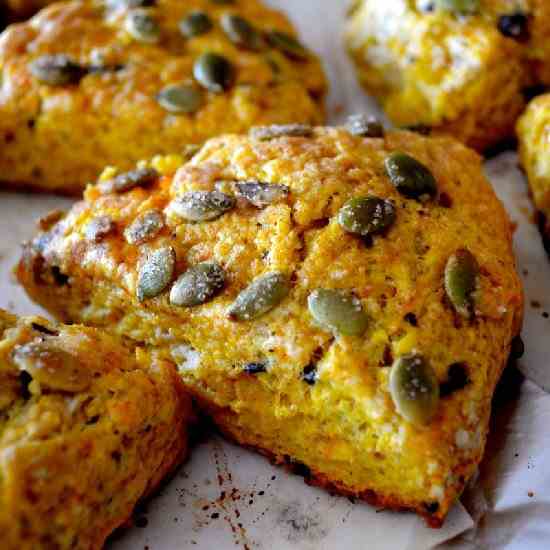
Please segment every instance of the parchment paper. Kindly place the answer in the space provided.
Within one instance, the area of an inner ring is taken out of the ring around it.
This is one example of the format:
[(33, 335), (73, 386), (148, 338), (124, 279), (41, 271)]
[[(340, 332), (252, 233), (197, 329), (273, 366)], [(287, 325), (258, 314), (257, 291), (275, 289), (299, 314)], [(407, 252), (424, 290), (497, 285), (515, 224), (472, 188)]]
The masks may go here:
[[(306, 486), (300, 478), (273, 467), (262, 458), (211, 435), (196, 447), (191, 458), (136, 517), (135, 526), (117, 534), (107, 545), (112, 550), (264, 549), (293, 550), (418, 550), (430, 548), (447, 541), (441, 548), (547, 550), (550, 546), (550, 471), (543, 462), (550, 460), (550, 397), (523, 375), (550, 389), (550, 321), (544, 313), (550, 310), (550, 263), (543, 250), (536, 228), (524, 178), (517, 168), (517, 156), (510, 151), (486, 163), (487, 173), (517, 226), (515, 241), (519, 265), (526, 288), (527, 302), (524, 336), (527, 352), (519, 364), (522, 374), (515, 370), (507, 372), (495, 401), (493, 424), (486, 455), (476, 484), (466, 491), (463, 501), (469, 512), (460, 503), (455, 507), (442, 530), (430, 530), (414, 515), (387, 512)], [(339, 122), (351, 113), (363, 111), (379, 115), (375, 103), (360, 90), (341, 44), (341, 32), (346, 2), (342, 0), (270, 0), (271, 4), (287, 11), (300, 29), (305, 42), (322, 56), (331, 82), (331, 92), (328, 104), (331, 122)], [(19, 257), (19, 243), (34, 233), (34, 219), (56, 207), (67, 207), (71, 201), (52, 197), (0, 193), (0, 307), (24, 314), (40, 312), (13, 281), (10, 270)]]

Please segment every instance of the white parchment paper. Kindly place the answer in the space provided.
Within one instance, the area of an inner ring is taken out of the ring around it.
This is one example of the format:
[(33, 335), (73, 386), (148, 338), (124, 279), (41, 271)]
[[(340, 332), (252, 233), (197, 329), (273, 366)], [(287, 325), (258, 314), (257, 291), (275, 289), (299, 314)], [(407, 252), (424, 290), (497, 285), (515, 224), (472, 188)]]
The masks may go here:
[[(107, 544), (113, 550), (264, 549), (287, 550), (422, 550), (442, 544), (441, 548), (548, 550), (550, 546), (550, 468), (544, 464), (550, 460), (550, 397), (531, 381), (550, 390), (550, 321), (545, 313), (550, 311), (550, 263), (541, 245), (524, 179), (518, 168), (516, 153), (506, 153), (486, 163), (487, 173), (517, 226), (515, 238), (517, 256), (527, 295), (524, 335), (527, 352), (519, 364), (522, 374), (511, 370), (504, 379), (495, 402), (492, 431), (478, 481), (464, 496), (462, 504), (456, 506), (441, 531), (428, 529), (413, 515), (387, 512), (306, 486), (300, 478), (273, 467), (263, 458), (228, 443), (217, 436), (207, 436), (195, 449), (191, 458), (137, 516), (136, 526), (120, 533)], [(331, 92), (328, 103), (331, 122), (339, 122), (349, 114), (362, 111), (378, 114), (375, 103), (360, 90), (341, 44), (341, 33), (346, 2), (342, 0), (270, 0), (271, 4), (287, 11), (300, 29), (305, 42), (322, 56), (331, 84)], [(19, 243), (34, 233), (34, 220), (53, 208), (68, 207), (70, 201), (53, 197), (0, 193), (0, 306), (22, 314), (41, 312), (14, 282), (10, 270), (19, 257)]]

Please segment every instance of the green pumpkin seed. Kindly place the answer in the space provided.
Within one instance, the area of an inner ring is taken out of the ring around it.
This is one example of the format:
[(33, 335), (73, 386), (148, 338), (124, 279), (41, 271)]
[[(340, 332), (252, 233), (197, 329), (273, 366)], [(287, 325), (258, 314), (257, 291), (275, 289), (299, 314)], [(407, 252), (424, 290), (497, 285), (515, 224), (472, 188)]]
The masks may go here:
[(341, 208), (338, 214), (338, 222), (345, 231), (363, 236), (380, 234), (392, 226), (395, 221), (396, 217), (395, 207), (390, 201), (371, 196), (351, 199)]
[(222, 93), (230, 87), (234, 78), (234, 70), (232, 64), (224, 57), (214, 53), (209, 52), (201, 55), (195, 62), (193, 69), (193, 73), (196, 80), (205, 88), (214, 93)]
[(228, 211), (234, 208), (236, 202), (234, 198), (222, 192), (216, 190), (211, 192), (205, 191), (190, 191), (174, 199), (168, 207), (168, 211), (173, 214), (188, 221), (198, 222), (205, 221), (215, 220)]
[(14, 348), (12, 358), (15, 365), (22, 371), (26, 372), (44, 388), (56, 391), (73, 392), (78, 392), (86, 390), (92, 382), (92, 372), (83, 366), (73, 354), (58, 347), (52, 338), (40, 337), (34, 341)]
[(133, 221), (131, 225), (127, 227), (124, 233), (127, 242), (134, 245), (138, 244), (142, 244), (156, 236), (161, 231), (164, 226), (164, 219), (162, 213), (157, 210), (150, 210), (141, 214)]
[(263, 208), (287, 197), (289, 193), (289, 188), (285, 185), (267, 183), (256, 181), (251, 181), (249, 182), (237, 182), (235, 185), (236, 191), (239, 196), (244, 198), (253, 205), (259, 208)]
[(460, 249), (448, 259), (445, 269), (444, 279), (446, 292), (448, 297), (458, 314), (468, 319), (474, 316), (475, 312), (475, 293), (477, 285), (477, 280), (479, 272), (479, 267), (476, 258), (467, 249)]
[(147, 43), (157, 43), (160, 37), (160, 28), (154, 17), (145, 10), (139, 9), (135, 9), (130, 11), (126, 17), (125, 24), (126, 31), (135, 39), (140, 42)]
[(193, 11), (180, 21), (179, 26), (180, 31), (185, 38), (192, 38), (207, 33), (213, 28), (213, 23), (209, 16), (205, 12), (199, 11)]
[(308, 306), (310, 313), (317, 323), (326, 328), (342, 335), (351, 336), (361, 336), (367, 328), (368, 324), (368, 317), (363, 308), (359, 299), (352, 294), (341, 290), (325, 289), (317, 289), (310, 294), (308, 298)]
[(174, 272), (176, 259), (175, 250), (171, 247), (165, 247), (156, 250), (149, 255), (139, 270), (137, 283), (136, 294), (139, 301), (143, 301), (147, 299), (156, 297), (163, 292), (172, 280)]
[(203, 103), (203, 95), (201, 91), (194, 86), (181, 84), (182, 85), (174, 84), (166, 87), (157, 94), (157, 101), (166, 111), (176, 114), (188, 114), (193, 113), (200, 109)]
[(279, 31), (271, 31), (267, 36), (269, 43), (288, 57), (298, 60), (305, 60), (310, 56), (306, 49), (296, 38), (285, 32)]
[(396, 359), (391, 369), (389, 380), (390, 392), (398, 413), (408, 421), (416, 425), (426, 425), (431, 421), (437, 411), (439, 400), (439, 384), (434, 370), (423, 356), (416, 354), (409, 354)]
[(120, 174), (113, 178), (105, 181), (100, 182), (97, 186), (99, 191), (103, 194), (116, 193), (122, 193), (139, 186), (145, 186), (151, 184), (159, 177), (159, 173), (155, 170), (151, 168), (141, 168)]
[(379, 138), (384, 137), (384, 127), (380, 121), (373, 117), (362, 114), (354, 115), (349, 117), (346, 123), (346, 128), (352, 135), (362, 137)]
[(239, 294), (234, 302), (230, 307), (228, 311), (228, 315), (231, 320), (238, 321), (247, 321), (255, 319), (265, 314), (277, 306), (288, 294), (290, 290), (290, 283), (288, 277), (284, 274), (280, 272), (271, 272), (257, 278), (246, 288)]
[(310, 125), (302, 124), (286, 124), (284, 125), (276, 125), (252, 127), (249, 132), (250, 137), (262, 141), (266, 141), (282, 137), (311, 137), (313, 134), (313, 129)]
[(262, 42), (260, 33), (244, 18), (233, 14), (225, 14), (221, 20), (221, 25), (224, 31), (232, 43), (236, 45), (247, 49), (256, 50), (260, 49)]
[(116, 225), (110, 216), (102, 215), (94, 218), (87, 224), (84, 230), (85, 236), (88, 241), (99, 242), (114, 231), (116, 229)]
[(54, 86), (60, 86), (72, 84), (77, 84), (82, 78), (86, 74), (87, 70), (68, 56), (63, 54), (58, 54), (54, 55), (44, 55), (39, 57), (30, 63), (29, 69), (32, 75), (43, 84)]
[(459, 14), (470, 14), (478, 12), (480, 8), (480, 0), (435, 0), (436, 8), (441, 10), (448, 11)]
[(434, 197), (437, 193), (437, 184), (435, 178), (426, 166), (414, 158), (407, 154), (400, 152), (395, 152), (386, 158), (385, 163), (386, 172), (391, 181), (398, 191), (400, 193), (406, 197), (421, 200), (427, 197)]
[(225, 283), (225, 273), (222, 267), (218, 264), (214, 262), (206, 262), (194, 266), (181, 275), (173, 286), (170, 293), (170, 303), (174, 305), (190, 307), (203, 304), (211, 300), (223, 287)]

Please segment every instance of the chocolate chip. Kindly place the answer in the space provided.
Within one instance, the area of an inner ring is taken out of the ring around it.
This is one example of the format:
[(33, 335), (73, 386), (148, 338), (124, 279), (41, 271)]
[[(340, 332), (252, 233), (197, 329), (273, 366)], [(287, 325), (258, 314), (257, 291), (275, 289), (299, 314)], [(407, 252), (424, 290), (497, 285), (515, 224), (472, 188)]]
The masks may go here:
[(307, 384), (311, 386), (315, 385), (317, 378), (317, 367), (313, 364), (308, 364), (303, 370), (301, 375), (301, 379)]
[(505, 36), (521, 42), (529, 40), (530, 34), (528, 26), (529, 21), (527, 15), (520, 12), (510, 14), (500, 15), (497, 26), (499, 31)]
[(411, 312), (408, 312), (404, 317), (405, 321), (409, 323), (410, 325), (414, 327), (418, 326), (418, 323), (417, 318), (415, 314)]

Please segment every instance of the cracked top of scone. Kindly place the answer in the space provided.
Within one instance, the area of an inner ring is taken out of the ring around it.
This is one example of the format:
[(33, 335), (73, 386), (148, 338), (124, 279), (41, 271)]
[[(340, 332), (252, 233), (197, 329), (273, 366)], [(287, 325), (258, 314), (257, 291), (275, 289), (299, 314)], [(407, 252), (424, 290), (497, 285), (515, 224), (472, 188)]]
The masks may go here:
[[(31, 295), (62, 318), (78, 318), (90, 323), (109, 325), (131, 337), (159, 345), (183, 344), (201, 353), (201, 368), (238, 377), (248, 365), (258, 365), (279, 383), (307, 380), (308, 372), (316, 380), (329, 382), (344, 393), (353, 385), (355, 394), (372, 400), (372, 414), (378, 418), (406, 418), (410, 429), (425, 423), (417, 441), (454, 440), (458, 427), (469, 432), (472, 450), (482, 437), (478, 414), (504, 365), (512, 338), (519, 333), (522, 314), (522, 292), (511, 247), (511, 226), (504, 210), (484, 176), (479, 156), (450, 138), (429, 139), (410, 132), (389, 132), (378, 138), (355, 137), (345, 129), (292, 126), (254, 129), (249, 136), (226, 135), (209, 141), (186, 165), (174, 157), (159, 157), (126, 175), (107, 168), (97, 184), (88, 187), (83, 201), (28, 245), (18, 275)], [(447, 383), (453, 369), (461, 371), (464, 388), (454, 400), (442, 396), (420, 411), (409, 412), (389, 386), (390, 367), (403, 358), (428, 364), (429, 386)]]
[(181, 461), (187, 449), (186, 429), (191, 413), (189, 398), (184, 395), (173, 364), (155, 358), (145, 350), (123, 344), (120, 339), (95, 329), (78, 326), (62, 326), (39, 317), (18, 318), (0, 310), (0, 523), (3, 547), (30, 550), (37, 547), (89, 549), (101, 548), (109, 533), (128, 519), (137, 500), (155, 488), (163, 476)]
[(357, 0), (350, 11), (346, 35), (347, 44), (356, 63), (360, 79), (368, 91), (379, 98), (389, 117), (400, 126), (424, 125), (432, 127), (436, 133), (448, 133), (480, 151), (514, 135), (514, 124), (525, 105), (525, 94), (530, 95), (538, 85), (550, 83), (549, 47), (547, 37), (550, 30), (550, 4), (542, 0), (393, 0), (384, 3), (374, 0)]
[(78, 193), (88, 182), (95, 180), (103, 167), (111, 163), (128, 170), (139, 160), (155, 154), (181, 152), (188, 144), (197, 144), (221, 132), (241, 132), (256, 124), (295, 122), (318, 123), (322, 121), (325, 80), (319, 61), (302, 45), (288, 19), (281, 13), (263, 6), (258, 0), (237, 0), (226, 2), (210, 0), (92, 0), (58, 3), (43, 10), (28, 22), (10, 26), (0, 38), (0, 65), (3, 75), (0, 91), (0, 132), (4, 142), (0, 165), (0, 172), (10, 183)]

